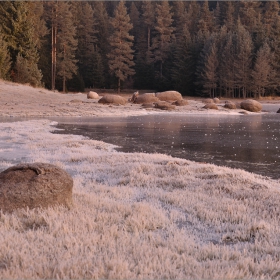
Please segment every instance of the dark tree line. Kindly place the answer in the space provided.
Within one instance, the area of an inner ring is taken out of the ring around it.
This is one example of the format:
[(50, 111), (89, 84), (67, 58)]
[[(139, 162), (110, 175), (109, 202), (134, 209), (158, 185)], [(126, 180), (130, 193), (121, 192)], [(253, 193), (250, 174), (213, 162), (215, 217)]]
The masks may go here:
[(278, 1), (197, 1), (134, 1), (130, 2), (106, 1), (79, 1), (75, 2), (55, 1), (1, 1), (0, 6), (0, 78), (22, 83), (28, 83), (34, 86), (44, 86), (51, 89), (82, 91), (86, 88), (112, 88), (116, 89), (127, 88), (149, 89), (157, 91), (175, 89), (186, 95), (238, 97), (261, 97), (280, 93), (280, 26), (279, 5)]

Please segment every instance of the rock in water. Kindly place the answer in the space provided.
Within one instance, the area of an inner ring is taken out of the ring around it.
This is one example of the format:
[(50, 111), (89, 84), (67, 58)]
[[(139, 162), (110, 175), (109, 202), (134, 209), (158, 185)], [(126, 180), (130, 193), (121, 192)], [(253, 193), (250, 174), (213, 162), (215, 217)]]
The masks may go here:
[(254, 100), (248, 99), (249, 100), (242, 101), (240, 105), (242, 109), (253, 112), (258, 112), (262, 110), (262, 106), (261, 103), (258, 102)]
[(56, 205), (63, 205), (69, 208), (72, 204), (72, 199), (73, 179), (66, 171), (54, 165), (45, 163), (36, 163), (30, 164), (21, 164), (11, 167), (0, 173), (0, 209), (4, 212), (11, 212), (16, 209), (29, 207), (30, 209), (40, 207), (44, 208)]
[(280, 113), (280, 107), (277, 112), (278, 113)]

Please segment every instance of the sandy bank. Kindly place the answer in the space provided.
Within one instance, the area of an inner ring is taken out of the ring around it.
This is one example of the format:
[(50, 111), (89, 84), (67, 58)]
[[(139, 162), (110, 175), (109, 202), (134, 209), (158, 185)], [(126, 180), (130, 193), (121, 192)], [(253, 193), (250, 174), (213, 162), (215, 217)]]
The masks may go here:
[[(79, 93), (77, 94), (64, 94), (57, 92), (53, 92), (45, 89), (32, 87), (0, 80), (0, 117), (37, 117), (60, 116), (125, 116), (166, 113), (167, 112), (156, 109), (147, 109), (141, 108), (141, 105), (128, 103), (124, 106), (104, 105), (97, 103), (97, 100), (88, 100), (86, 94)], [(245, 111), (240, 109), (233, 110), (229, 110), (222, 107), (222, 103), (219, 107), (219, 111), (202, 109), (204, 105), (203, 100), (198, 98), (197, 99), (185, 97), (189, 101), (189, 105), (175, 108), (177, 109), (171, 113), (186, 114), (239, 114)], [(127, 99), (130, 95), (126, 95)]]

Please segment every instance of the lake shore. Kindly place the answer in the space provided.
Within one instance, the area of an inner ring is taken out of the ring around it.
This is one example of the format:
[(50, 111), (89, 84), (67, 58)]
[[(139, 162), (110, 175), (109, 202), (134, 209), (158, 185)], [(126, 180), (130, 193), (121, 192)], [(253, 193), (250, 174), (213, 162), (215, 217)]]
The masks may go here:
[[(138, 105), (111, 106), (88, 103), (84, 94), (64, 95), (20, 85), (7, 85), (0, 87), (1, 116), (12, 119), (16, 117), (41, 117), (33, 120), (0, 123), (1, 171), (19, 162), (44, 162), (54, 164), (66, 170), (74, 179), (73, 199), (75, 204), (70, 210), (60, 207), (46, 209), (18, 210), (11, 214), (0, 213), (0, 279), (190, 279), (278, 279), (280, 263), (279, 253), (280, 227), (280, 180), (274, 180), (238, 169), (220, 167), (210, 164), (198, 163), (161, 154), (126, 153), (116, 152), (115, 146), (76, 135), (53, 134), (56, 123), (48, 120), (48, 116), (101, 116), (145, 114), (154, 113), (143, 109)], [(202, 102), (193, 100), (191, 113), (199, 112)], [(87, 103), (72, 103), (72, 99), (80, 99)], [(207, 109), (200, 112), (208, 114)]]
[[(143, 108), (138, 104), (126, 103), (128, 104), (120, 106), (114, 105), (104, 105), (97, 103), (97, 100), (87, 99), (87, 95), (84, 93), (72, 93), (64, 94), (47, 90), (42, 88), (35, 88), (25, 85), (0, 80), (0, 117), (8, 118), (11, 117), (38, 117), (63, 116), (74, 117), (85, 116), (89, 117), (96, 116), (133, 116), (151, 114), (157, 114), (166, 113), (166, 111), (155, 109), (147, 109)], [(202, 98), (184, 97), (190, 104), (186, 106), (177, 106), (175, 110), (169, 112), (171, 113), (184, 114), (241, 114), (239, 113), (255, 114), (241, 109), (230, 110), (222, 107), (225, 100), (221, 100), (221, 104), (219, 104), (219, 110), (209, 110), (201, 108), (205, 105)], [(280, 108), (280, 99), (277, 98), (273, 99), (266, 99), (260, 100), (260, 102), (270, 104), (279, 104)], [(132, 94), (131, 95), (127, 94), (121, 94), (128, 99)]]

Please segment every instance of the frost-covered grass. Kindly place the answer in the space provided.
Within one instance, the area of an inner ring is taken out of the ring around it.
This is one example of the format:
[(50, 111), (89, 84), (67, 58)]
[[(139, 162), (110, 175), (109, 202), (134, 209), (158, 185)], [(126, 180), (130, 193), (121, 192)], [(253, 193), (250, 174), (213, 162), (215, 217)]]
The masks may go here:
[(60, 207), (42, 210), (19, 210), (11, 214), (0, 214), (0, 279), (165, 279), (280, 279), (280, 182), (246, 172), (208, 164), (201, 164), (160, 154), (129, 154), (116, 152), (111, 145), (79, 136), (50, 134), (53, 129), (49, 121), (39, 120), (15, 123), (0, 123), (1, 140), (5, 141), (1, 153), (7, 149), (12, 158), (0, 161), (0, 169), (3, 170), (18, 161), (51, 163), (60, 166), (70, 173), (74, 179), (74, 207), (70, 210)]

